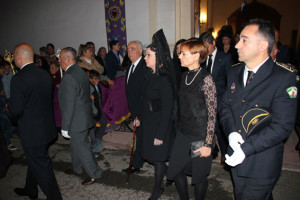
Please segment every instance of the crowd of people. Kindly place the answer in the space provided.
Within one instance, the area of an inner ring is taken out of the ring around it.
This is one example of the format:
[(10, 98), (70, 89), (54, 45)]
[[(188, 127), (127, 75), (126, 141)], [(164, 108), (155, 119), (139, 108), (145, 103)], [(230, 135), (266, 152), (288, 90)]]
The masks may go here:
[[(231, 26), (224, 26), (215, 40), (210, 31), (202, 33), (199, 38), (182, 39), (177, 42), (171, 58), (169, 46), (162, 29), (153, 35), (151, 44), (146, 47), (145, 56), (141, 41), (129, 41), (127, 54), (124, 59), (119, 53), (120, 48), (119, 41), (111, 41), (108, 54), (104, 47), (99, 48), (96, 56), (94, 42), (89, 42), (80, 45), (78, 52), (72, 47), (63, 48), (57, 56), (53, 43), (40, 48), (40, 55), (35, 55), (31, 45), (23, 43), (16, 46), (13, 53), (15, 65), (18, 69), (16, 75), (12, 74), (10, 63), (3, 61), (0, 65), (0, 74), (2, 78), (0, 85), (0, 124), (8, 150), (17, 150), (9, 141), (16, 128), (28, 161), (28, 170), (24, 188), (15, 188), (15, 194), (36, 199), (38, 194), (38, 184), (48, 199), (62, 199), (48, 152), (49, 145), (55, 140), (58, 132), (70, 140), (72, 165), (64, 172), (69, 175), (81, 175), (84, 169), (88, 175), (81, 185), (89, 185), (101, 180), (103, 174), (91, 149), (103, 150), (102, 140), (108, 120), (102, 110), (101, 82), (113, 88), (117, 78), (125, 76), (124, 88), (126, 92), (128, 106), (136, 131), (136, 148), (133, 156), (131, 168), (122, 169), (124, 173), (138, 173), (146, 161), (154, 166), (155, 180), (150, 200), (158, 199), (164, 191), (163, 180), (166, 175), (168, 186), (174, 182), (181, 200), (189, 200), (187, 176), (191, 176), (196, 199), (205, 199), (212, 160), (221, 152), (220, 164), (227, 170), (231, 171), (234, 187), (235, 199), (272, 199), (272, 191), (280, 176), (282, 164), (284, 142), (294, 128), (299, 137), (299, 120), (297, 110), (297, 86), (295, 70), (287, 64), (276, 62), (285, 52), (278, 41), (278, 33), (269, 22), (259, 19), (255, 19), (246, 24), (242, 31), (234, 35)], [(298, 142), (296, 150), (300, 151)]]

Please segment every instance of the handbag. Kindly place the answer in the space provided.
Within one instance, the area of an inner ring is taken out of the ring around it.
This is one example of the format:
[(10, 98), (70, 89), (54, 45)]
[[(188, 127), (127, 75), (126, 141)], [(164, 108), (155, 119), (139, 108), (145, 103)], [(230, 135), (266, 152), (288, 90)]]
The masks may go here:
[(193, 152), (196, 150), (202, 147), (203, 145), (204, 147), (205, 142), (203, 141), (194, 141), (196, 142), (191, 142), (190, 154), (190, 158), (194, 158), (199, 156), (199, 157), (201, 156), (201, 152), (200, 151), (195, 153)]

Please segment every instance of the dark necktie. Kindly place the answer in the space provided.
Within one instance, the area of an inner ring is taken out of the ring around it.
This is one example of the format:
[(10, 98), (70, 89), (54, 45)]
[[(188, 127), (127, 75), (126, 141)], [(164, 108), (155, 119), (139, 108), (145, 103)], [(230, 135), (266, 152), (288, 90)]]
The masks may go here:
[(209, 73), (211, 73), (212, 59), (212, 55), (209, 55), (208, 63), (206, 68)]
[(248, 71), (248, 75), (246, 83), (246, 84), (245, 88), (247, 86), (253, 77), (255, 73), (252, 71)]
[(132, 73), (133, 75), (135, 65), (133, 63), (132, 65), (129, 72), (127, 82), (127, 84), (131, 75), (132, 77)]

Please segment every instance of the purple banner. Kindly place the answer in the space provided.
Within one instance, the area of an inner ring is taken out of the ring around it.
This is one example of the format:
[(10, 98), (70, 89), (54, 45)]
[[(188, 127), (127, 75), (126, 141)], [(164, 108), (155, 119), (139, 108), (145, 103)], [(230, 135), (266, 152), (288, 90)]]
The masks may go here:
[(118, 40), (120, 44), (121, 49), (120, 50), (120, 55), (125, 56), (127, 49), (127, 43), (126, 28), (125, 7), (125, 0), (106, 0), (104, 1), (105, 5), (106, 28), (107, 34), (107, 38), (108, 48), (110, 43), (110, 42), (114, 40)]

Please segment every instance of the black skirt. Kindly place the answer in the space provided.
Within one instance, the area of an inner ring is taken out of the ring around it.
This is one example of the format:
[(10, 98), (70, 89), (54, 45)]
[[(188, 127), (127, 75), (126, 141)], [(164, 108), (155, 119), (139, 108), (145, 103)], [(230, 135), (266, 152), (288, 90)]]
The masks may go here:
[(209, 176), (211, 170), (212, 156), (212, 155), (206, 158), (197, 157), (195, 158), (190, 158), (189, 154), (190, 154), (191, 141), (192, 142), (201, 140), (197, 136), (183, 135), (183, 134), (179, 132), (176, 136), (170, 159), (167, 177), (168, 177), (169, 180), (174, 180), (178, 174), (182, 171), (184, 171), (186, 175), (191, 175), (192, 177), (192, 184), (196, 184), (199, 183), (208, 176)]

